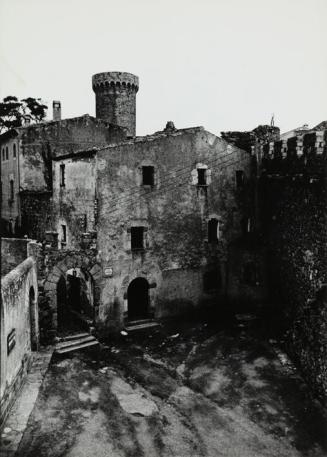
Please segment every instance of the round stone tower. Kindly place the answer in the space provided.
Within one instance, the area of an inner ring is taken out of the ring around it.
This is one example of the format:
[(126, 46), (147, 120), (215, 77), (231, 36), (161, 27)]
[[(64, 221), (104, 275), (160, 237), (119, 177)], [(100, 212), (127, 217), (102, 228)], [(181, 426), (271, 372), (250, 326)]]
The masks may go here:
[(111, 123), (126, 128), (127, 132), (127, 136), (132, 137), (136, 135), (136, 96), (139, 86), (139, 78), (133, 74), (122, 72), (106, 72), (93, 75), (92, 80), (92, 86), (96, 96), (96, 117), (102, 119), (106, 120)]

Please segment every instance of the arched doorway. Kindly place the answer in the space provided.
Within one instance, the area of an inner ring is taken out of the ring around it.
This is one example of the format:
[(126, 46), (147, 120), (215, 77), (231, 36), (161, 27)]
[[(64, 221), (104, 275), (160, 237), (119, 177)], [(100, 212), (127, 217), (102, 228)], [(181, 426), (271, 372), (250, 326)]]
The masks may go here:
[(30, 328), (30, 338), (31, 350), (33, 351), (37, 351), (38, 349), (38, 345), (37, 324), (37, 314), (35, 296), (35, 292), (33, 287), (31, 287), (29, 291), (29, 306)]
[(127, 292), (128, 304), (128, 320), (136, 320), (145, 319), (148, 317), (149, 307), (149, 285), (147, 280), (143, 278), (136, 278), (129, 284)]

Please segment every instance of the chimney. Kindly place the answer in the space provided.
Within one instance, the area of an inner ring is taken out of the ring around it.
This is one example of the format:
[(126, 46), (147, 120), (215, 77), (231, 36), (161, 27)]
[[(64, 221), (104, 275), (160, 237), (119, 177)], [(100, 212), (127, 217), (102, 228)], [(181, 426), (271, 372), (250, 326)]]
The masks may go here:
[(61, 102), (59, 101), (53, 101), (53, 120), (56, 121), (60, 121), (61, 119)]

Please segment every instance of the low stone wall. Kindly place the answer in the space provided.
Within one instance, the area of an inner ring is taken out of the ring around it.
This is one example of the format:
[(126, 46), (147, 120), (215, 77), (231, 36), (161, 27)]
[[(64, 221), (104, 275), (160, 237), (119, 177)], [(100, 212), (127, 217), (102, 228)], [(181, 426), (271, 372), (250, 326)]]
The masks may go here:
[(38, 313), (37, 296), (38, 292), (36, 262), (32, 257), (29, 257), (8, 274), (2, 278), (1, 297), (1, 349), (0, 404), (0, 425), (7, 415), (10, 408), (15, 399), (30, 365), (32, 350), (37, 350), (38, 346)]

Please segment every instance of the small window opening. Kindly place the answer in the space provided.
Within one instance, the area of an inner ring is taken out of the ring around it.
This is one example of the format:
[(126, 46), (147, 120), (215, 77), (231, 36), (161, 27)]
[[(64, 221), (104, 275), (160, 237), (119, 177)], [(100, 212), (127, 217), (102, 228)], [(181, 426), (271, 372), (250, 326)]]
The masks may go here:
[(148, 185), (153, 186), (154, 184), (154, 167), (152, 166), (143, 166), (142, 169), (142, 179), (143, 185)]
[(144, 227), (132, 227), (131, 230), (131, 249), (134, 250), (143, 249), (144, 247)]
[(213, 243), (213, 242), (217, 242), (219, 238), (219, 222), (217, 219), (213, 218), (208, 221), (208, 242)]
[(242, 188), (244, 184), (244, 174), (243, 170), (237, 170), (235, 174), (236, 178), (236, 187), (238, 188)]
[(13, 158), (16, 158), (16, 144), (14, 144), (13, 147)]
[(206, 174), (206, 169), (204, 168), (199, 168), (197, 169), (198, 175), (198, 185), (207, 185)]
[(10, 200), (13, 201), (14, 201), (14, 181), (12, 180), (10, 180)]
[(9, 154), (8, 147), (6, 147), (6, 160), (9, 160)]
[(67, 230), (66, 225), (61, 225), (62, 231), (62, 242), (65, 243), (67, 242)]
[(66, 165), (62, 164), (60, 166), (60, 185), (61, 187), (65, 187), (65, 166)]
[(203, 287), (204, 291), (210, 291), (217, 290), (221, 288), (221, 277), (220, 270), (218, 267), (204, 273), (203, 282)]

